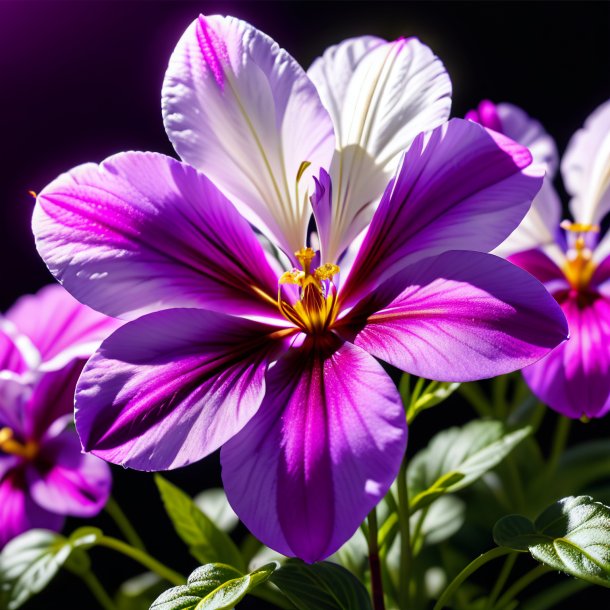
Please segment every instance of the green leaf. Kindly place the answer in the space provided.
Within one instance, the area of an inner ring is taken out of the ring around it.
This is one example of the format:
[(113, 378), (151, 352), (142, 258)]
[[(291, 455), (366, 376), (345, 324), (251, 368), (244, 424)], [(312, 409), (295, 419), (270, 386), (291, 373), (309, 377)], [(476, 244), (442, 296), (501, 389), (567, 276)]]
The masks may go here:
[(525, 517), (517, 515), (510, 515), (499, 520), (494, 527), (494, 538), (498, 544), (519, 551), (529, 551), (534, 558), (546, 565), (592, 583), (610, 587), (610, 508), (586, 496), (565, 498), (551, 505), (533, 523)]
[(186, 585), (171, 588), (159, 596), (150, 607), (150, 610), (231, 610), (249, 592), (269, 579), (279, 564), (275, 563), (268, 564), (248, 574), (244, 575), (233, 567), (219, 563), (203, 565), (194, 571), (189, 577)]
[(532, 432), (529, 426), (512, 431), (508, 431), (502, 422), (490, 420), (475, 420), (460, 428), (452, 428), (442, 431), (433, 438), (427, 447), (415, 455), (408, 468), (408, 484), (411, 491), (410, 511), (414, 512), (429, 504), (441, 495), (454, 492), (469, 486), (487, 472), (496, 466), (524, 439)]
[(237, 547), (228, 535), (215, 525), (213, 521), (205, 514), (200, 509), (191, 498), (177, 487), (159, 475), (155, 475), (155, 480), (160, 492), (167, 513), (171, 520), (178, 535), (187, 544), (192, 555), (201, 563), (220, 562), (236, 566), (241, 570), (245, 571), (244, 561)]
[(155, 599), (165, 591), (167, 585), (165, 580), (153, 572), (145, 572), (129, 579), (122, 583), (115, 597), (115, 603), (117, 610), (148, 610)]
[(199, 494), (194, 498), (194, 502), (199, 508), (217, 527), (226, 532), (230, 532), (237, 526), (239, 519), (229, 503), (223, 488), (212, 488), (204, 491)]
[(299, 610), (371, 610), (371, 604), (369, 596), (363, 585), (346, 569), (334, 563), (324, 562), (309, 565), (299, 560), (289, 558), (281, 568), (274, 573), (270, 579), (293, 604)]
[(78, 572), (86, 571), (90, 568), (89, 559), (84, 550), (95, 543), (93, 539), (94, 532), (100, 532), (95, 528), (81, 528), (68, 538), (46, 530), (33, 529), (15, 538), (8, 543), (0, 554), (0, 593), (1, 607), (14, 610), (45, 588), (63, 566)]

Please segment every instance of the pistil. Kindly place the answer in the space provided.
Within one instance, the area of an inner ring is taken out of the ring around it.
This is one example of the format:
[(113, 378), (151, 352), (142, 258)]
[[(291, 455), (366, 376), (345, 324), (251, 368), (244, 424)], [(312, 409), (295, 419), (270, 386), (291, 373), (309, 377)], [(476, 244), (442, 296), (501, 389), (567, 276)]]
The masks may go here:
[(22, 443), (16, 440), (12, 429), (8, 427), (0, 428), (0, 451), (21, 457), (25, 459), (30, 460), (34, 458), (38, 452), (38, 444), (34, 441), (27, 441), (26, 443)]
[(573, 233), (575, 238), (566, 255), (567, 260), (564, 266), (564, 273), (572, 288), (580, 292), (587, 289), (595, 270), (596, 266), (592, 258), (592, 251), (587, 244), (586, 236), (588, 233), (599, 232), (599, 227), (596, 225), (577, 223), (573, 223), (569, 221), (563, 221), (560, 226), (565, 230)]

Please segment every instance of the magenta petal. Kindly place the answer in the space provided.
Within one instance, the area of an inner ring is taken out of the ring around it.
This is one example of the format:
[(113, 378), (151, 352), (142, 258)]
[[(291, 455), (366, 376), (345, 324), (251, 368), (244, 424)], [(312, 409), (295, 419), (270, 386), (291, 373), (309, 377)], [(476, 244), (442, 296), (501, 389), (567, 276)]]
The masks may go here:
[(27, 295), (20, 298), (6, 314), (6, 318), (13, 322), (18, 331), (27, 336), (38, 350), (42, 367), (45, 371), (61, 368), (73, 358), (88, 358), (97, 348), (101, 340), (121, 324), (118, 320), (105, 316), (81, 304), (59, 285), (51, 285), (43, 288), (35, 295)]
[(172, 309), (146, 315), (123, 326), (107, 339), (87, 364), (78, 385), (76, 403), (76, 426), (85, 449), (108, 461), (141, 470), (161, 470), (179, 467), (198, 460), (215, 450), (240, 430), (258, 409), (265, 391), (264, 375), (270, 355), (278, 345), (270, 336), (277, 328), (242, 319), (197, 309)]
[(544, 252), (538, 249), (532, 249), (520, 252), (505, 257), (512, 263), (524, 269), (534, 276), (543, 283), (556, 282), (562, 282), (567, 289), (568, 285), (563, 272), (552, 259), (547, 256)]
[(28, 368), (26, 360), (16, 344), (15, 345), (14, 336), (18, 332), (14, 325), (9, 321), (5, 319), (0, 319), (0, 371), (10, 371), (19, 374), (25, 372)]
[(104, 506), (109, 496), (112, 482), (110, 470), (107, 464), (95, 456), (82, 453), (80, 442), (74, 429), (68, 429), (46, 442), (42, 447), (37, 462), (42, 468), (27, 468), (27, 482), (33, 499), (42, 507), (59, 514), (87, 517), (96, 515)]
[[(164, 155), (128, 152), (112, 156), (100, 165), (86, 164), (60, 176), (40, 193), (34, 213), (33, 224), (38, 250), (53, 273), (76, 298), (98, 310), (113, 316), (131, 318), (143, 312), (173, 307), (201, 306), (230, 312), (274, 315), (277, 280), (253, 231), (232, 205), (208, 179), (190, 167)], [(261, 298), (258, 291), (271, 295), (270, 302)]]
[(453, 251), (421, 261), (398, 274), (381, 286), (366, 300), (360, 303), (344, 320), (344, 335), (369, 353), (401, 369), (422, 377), (443, 381), (465, 381), (491, 377), (521, 368), (541, 358), (567, 337), (567, 325), (559, 306), (539, 282), (521, 269), (493, 255), (473, 252)]
[(335, 339), (326, 344), (308, 339), (301, 348), (292, 350), (269, 371), (267, 395), (259, 411), (244, 429), (223, 447), (221, 454), (223, 482), (231, 505), (252, 533), (267, 545), (281, 553), (313, 562), (329, 556), (351, 537), (368, 513), (384, 496), (397, 474), (406, 444), (406, 422), (401, 400), (392, 381), (373, 358), (354, 346)]
[(42, 528), (56, 531), (60, 530), (64, 522), (64, 516), (46, 510), (33, 501), (28, 492), (23, 469), (15, 469), (0, 481), (0, 549), (11, 539), (24, 532), (34, 528)]
[(550, 407), (570, 418), (579, 418), (584, 415), (590, 418), (603, 416), (610, 411), (610, 352), (608, 348), (610, 344), (610, 300), (604, 297), (592, 297), (590, 302), (586, 303), (570, 297), (562, 303), (562, 309), (567, 318), (570, 330), (570, 340), (557, 348), (545, 358), (523, 370), (524, 378), (537, 396)]
[(527, 149), (499, 134), (487, 131), (478, 124), (458, 119), (454, 119), (429, 133), (418, 136), (404, 156), (395, 177), (386, 189), (342, 293), (344, 302), (352, 304), (361, 296), (401, 269), (419, 260), (450, 250), (466, 249), (487, 252), (497, 246), (515, 229), (526, 213), (532, 200), (542, 185), (542, 169), (529, 168), (531, 156)]

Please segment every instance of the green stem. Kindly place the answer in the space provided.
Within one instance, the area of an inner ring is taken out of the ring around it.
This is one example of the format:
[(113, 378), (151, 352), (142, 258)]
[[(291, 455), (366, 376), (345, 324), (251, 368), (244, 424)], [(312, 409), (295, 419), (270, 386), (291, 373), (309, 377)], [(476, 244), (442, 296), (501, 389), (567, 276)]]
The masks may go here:
[(407, 609), (409, 604), (410, 578), (412, 559), (411, 553), (410, 520), (409, 501), (407, 483), (407, 460), (405, 455), (402, 462), (397, 480), (399, 525), (401, 537), (400, 544), (399, 594), (400, 608)]
[(507, 581), (518, 556), (517, 551), (507, 556), (503, 566), (487, 601), (486, 609), (489, 610), (493, 607)]
[(552, 587), (546, 589), (541, 593), (537, 595), (523, 605), (523, 610), (552, 610), (558, 604), (562, 602), (569, 597), (591, 585), (591, 583), (582, 580), (574, 579), (566, 579), (566, 580)]
[(545, 574), (551, 571), (551, 568), (544, 565), (539, 565), (527, 573), (515, 582), (498, 601), (495, 607), (495, 610), (500, 610), (505, 607), (513, 601), (514, 597), (530, 584)]
[(146, 553), (145, 545), (133, 526), (114, 498), (110, 496), (105, 506), (105, 510), (114, 521), (121, 532), (129, 544), (138, 549)]
[(451, 599), (457, 590), (468, 577), (485, 564), (499, 557), (512, 553), (511, 549), (504, 547), (497, 547), (485, 553), (478, 557), (465, 567), (454, 579), (445, 590), (435, 605), (433, 610), (441, 610)]
[(120, 540), (105, 535), (98, 539), (97, 544), (117, 551), (138, 562), (145, 567), (154, 572), (174, 585), (181, 585), (186, 582), (186, 578), (177, 572), (166, 566), (142, 550), (135, 548)]
[(551, 451), (547, 467), (549, 474), (554, 474), (561, 456), (566, 446), (571, 426), (571, 420), (563, 415), (559, 415), (554, 434)]
[(117, 610), (116, 606), (111, 598), (105, 590), (100, 582), (94, 574), (90, 571), (79, 573), (80, 576), (100, 605), (105, 610)]
[(423, 543), (423, 538), (420, 545), (420, 540), (422, 528), (428, 513), (430, 505), (422, 509), (416, 523), (411, 537), (412, 541), (413, 555), (417, 555)]
[(509, 380), (508, 375), (503, 375), (494, 379), (492, 383), (492, 405), (498, 418), (502, 419), (506, 419), (508, 412), (508, 404), (506, 398), (506, 392)]
[(424, 388), (425, 380), (424, 378), (418, 378), (410, 398), (410, 404), (414, 404), (420, 396)]
[(374, 507), (368, 516), (368, 540), (369, 562), (371, 577), (371, 586), (373, 606), (374, 610), (385, 610), (383, 587), (379, 554), (378, 537), (378, 527), (376, 509)]
[(477, 412), (480, 417), (488, 417), (492, 416), (492, 410), (491, 405), (478, 384), (474, 383), (462, 383), (458, 389), (458, 391), (471, 405)]

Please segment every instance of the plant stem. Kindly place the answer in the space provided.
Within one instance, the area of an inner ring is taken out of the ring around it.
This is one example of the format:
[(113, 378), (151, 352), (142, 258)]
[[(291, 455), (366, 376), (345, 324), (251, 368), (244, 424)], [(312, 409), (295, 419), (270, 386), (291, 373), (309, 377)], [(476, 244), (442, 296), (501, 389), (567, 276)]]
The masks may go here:
[(374, 507), (368, 516), (368, 540), (369, 562), (371, 577), (371, 586), (373, 606), (374, 610), (385, 610), (383, 587), (379, 554), (378, 539), (378, 527), (376, 509)]
[(545, 574), (551, 571), (551, 568), (544, 565), (539, 565), (527, 573), (515, 582), (498, 601), (495, 607), (496, 610), (500, 610), (508, 605), (513, 600), (515, 596), (530, 584)]
[(397, 480), (399, 525), (401, 537), (400, 554), (399, 587), (399, 596), (400, 608), (406, 610), (409, 604), (410, 590), (410, 577), (412, 560), (411, 551), (409, 499), (407, 484), (407, 460), (405, 455), (402, 462)]
[(512, 553), (511, 549), (504, 547), (496, 547), (478, 557), (465, 567), (454, 579), (445, 590), (435, 605), (433, 610), (441, 610), (450, 600), (454, 594), (464, 581), (472, 574), (481, 567), (490, 561), (499, 557)]
[(553, 438), (551, 451), (547, 467), (550, 474), (554, 474), (561, 456), (567, 443), (571, 425), (571, 420), (563, 415), (559, 415)]
[(129, 544), (138, 549), (146, 553), (146, 549), (142, 540), (129, 520), (118, 504), (111, 495), (106, 504), (105, 509), (106, 511), (114, 521), (121, 532)]
[(186, 583), (186, 578), (158, 561), (147, 553), (139, 549), (133, 547), (121, 540), (106, 536), (103, 536), (97, 540), (97, 544), (117, 551), (131, 558), (176, 586)]
[(494, 605), (511, 572), (518, 555), (517, 551), (508, 555), (487, 601), (486, 609), (490, 610)]
[(89, 570), (85, 572), (79, 573), (79, 575), (90, 590), (91, 592), (104, 610), (117, 610), (115, 604), (93, 572)]
[(559, 603), (576, 593), (592, 585), (588, 582), (576, 579), (568, 579), (552, 587), (546, 589), (541, 593), (526, 602), (523, 606), (523, 610), (551, 610)]
[(478, 384), (474, 383), (462, 383), (458, 389), (458, 391), (471, 405), (477, 412), (480, 417), (490, 417), (492, 414), (492, 409), (488, 400)]

